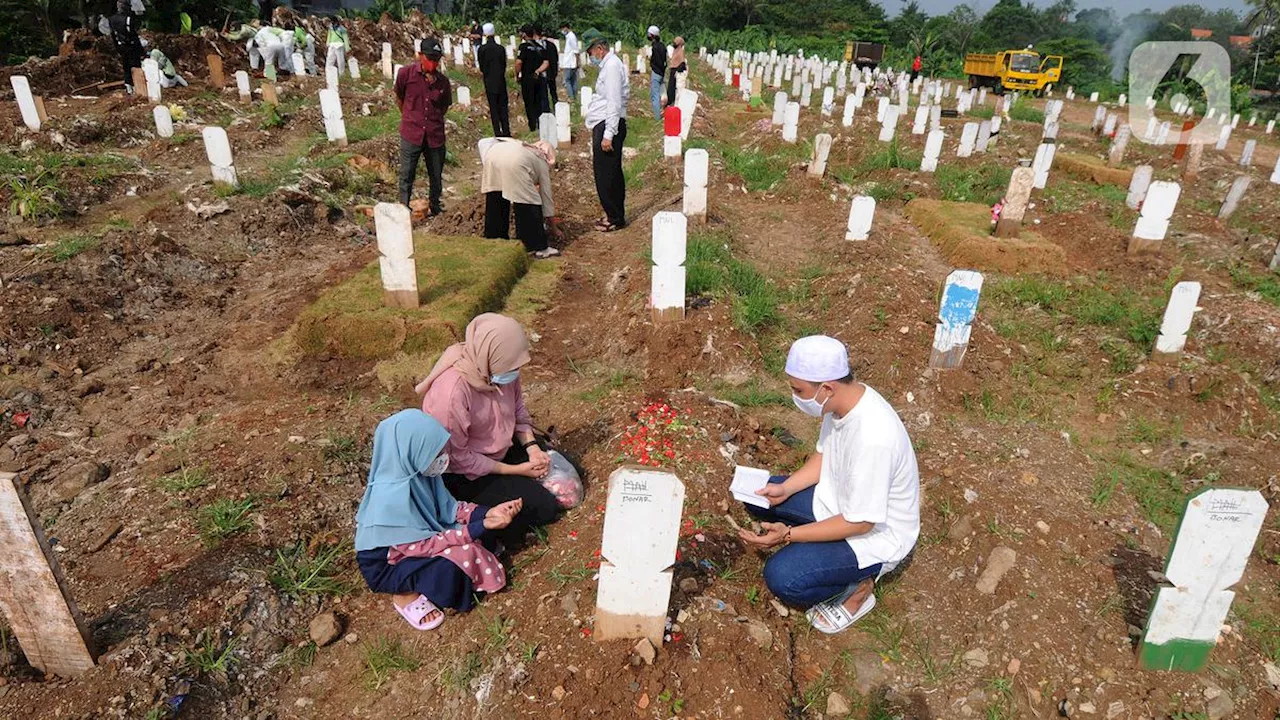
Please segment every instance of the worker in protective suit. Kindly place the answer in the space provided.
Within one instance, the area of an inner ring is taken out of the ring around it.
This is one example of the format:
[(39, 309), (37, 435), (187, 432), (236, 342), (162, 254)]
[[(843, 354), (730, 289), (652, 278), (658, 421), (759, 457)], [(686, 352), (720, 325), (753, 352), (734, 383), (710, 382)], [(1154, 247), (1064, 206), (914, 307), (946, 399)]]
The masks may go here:
[(348, 72), (348, 67), (346, 57), (350, 47), (350, 40), (346, 28), (342, 25), (340, 20), (330, 18), (326, 20), (328, 29), (326, 41), (327, 45), (326, 58), (326, 68), (330, 66), (336, 66), (340, 75)]
[(232, 41), (246, 41), (246, 51), (248, 55), (251, 69), (255, 71), (259, 69), (261, 62), (261, 54), (255, 41), (256, 36), (260, 28), (259, 20), (254, 20), (249, 24), (242, 24), (235, 32), (224, 32), (223, 36)]
[(153, 48), (150, 52), (150, 58), (156, 62), (159, 67), (160, 73), (160, 83), (163, 88), (172, 88), (178, 86), (187, 87), (188, 83), (181, 75), (177, 73), (176, 68), (172, 62), (162, 51), (157, 48)]
[(293, 73), (293, 33), (273, 26), (264, 26), (255, 34), (254, 41), (263, 60), (264, 74), (270, 77), (280, 72)]
[(301, 52), (304, 62), (304, 68), (293, 68), (296, 74), (318, 75), (318, 70), (315, 62), (316, 50), (315, 37), (300, 22), (293, 27), (293, 47)]

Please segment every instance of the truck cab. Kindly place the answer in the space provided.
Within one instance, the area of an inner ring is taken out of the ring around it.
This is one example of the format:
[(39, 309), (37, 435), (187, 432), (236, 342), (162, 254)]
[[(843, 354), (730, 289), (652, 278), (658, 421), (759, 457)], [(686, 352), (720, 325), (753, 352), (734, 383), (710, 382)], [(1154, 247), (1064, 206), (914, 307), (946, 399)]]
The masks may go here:
[(966, 57), (965, 72), (969, 77), (971, 86), (987, 86), (999, 93), (1009, 90), (1040, 94), (1049, 85), (1060, 81), (1064, 57), (1055, 55), (1043, 57), (1031, 50), (1011, 50), (990, 54), (971, 54)]

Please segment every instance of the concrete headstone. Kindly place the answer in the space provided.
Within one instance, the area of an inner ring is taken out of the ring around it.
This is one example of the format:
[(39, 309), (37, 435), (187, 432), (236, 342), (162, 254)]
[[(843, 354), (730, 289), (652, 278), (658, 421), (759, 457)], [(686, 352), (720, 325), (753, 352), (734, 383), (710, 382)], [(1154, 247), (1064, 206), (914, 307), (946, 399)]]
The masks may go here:
[(936, 369), (951, 369), (961, 367), (969, 342), (972, 324), (975, 318), (984, 277), (980, 272), (966, 270), (955, 270), (948, 276), (942, 295), (929, 366)]
[(846, 240), (855, 241), (867, 240), (873, 224), (876, 205), (876, 200), (869, 196), (855, 196), (852, 202), (848, 219), (846, 235)]
[(652, 253), (653, 263), (651, 281), (650, 307), (654, 322), (660, 322), (683, 319), (685, 311), (685, 290), (686, 270), (684, 266), (686, 254), (688, 220), (683, 213), (664, 211), (654, 215), (652, 222)]

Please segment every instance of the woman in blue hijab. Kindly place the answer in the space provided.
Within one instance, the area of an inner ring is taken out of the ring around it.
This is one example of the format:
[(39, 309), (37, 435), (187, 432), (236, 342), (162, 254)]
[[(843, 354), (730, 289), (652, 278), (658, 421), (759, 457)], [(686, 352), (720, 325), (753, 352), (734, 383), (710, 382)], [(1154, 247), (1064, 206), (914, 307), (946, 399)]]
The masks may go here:
[(432, 630), (444, 621), (443, 607), (470, 610), (475, 591), (494, 592), (506, 584), (503, 566), (481, 542), (486, 531), (504, 529), (521, 510), (520, 499), (491, 508), (457, 501), (445, 487), (441, 477), (448, 467), (447, 443), (449, 434), (438, 421), (420, 410), (410, 408), (381, 421), (375, 433), (368, 483), (356, 516), (355, 548), (361, 573), (372, 591), (392, 594), (393, 606), (410, 625), (421, 630)]

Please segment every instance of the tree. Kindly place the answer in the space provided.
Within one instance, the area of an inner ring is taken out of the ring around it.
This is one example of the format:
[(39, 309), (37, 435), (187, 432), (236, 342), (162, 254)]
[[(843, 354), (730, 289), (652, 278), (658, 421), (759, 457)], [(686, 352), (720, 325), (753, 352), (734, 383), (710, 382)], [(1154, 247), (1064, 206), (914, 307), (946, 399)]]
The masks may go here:
[(979, 28), (980, 20), (973, 8), (965, 3), (954, 8), (946, 17), (949, 21), (944, 34), (956, 52), (961, 58), (965, 56), (969, 43)]

